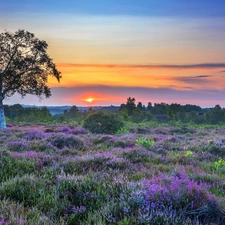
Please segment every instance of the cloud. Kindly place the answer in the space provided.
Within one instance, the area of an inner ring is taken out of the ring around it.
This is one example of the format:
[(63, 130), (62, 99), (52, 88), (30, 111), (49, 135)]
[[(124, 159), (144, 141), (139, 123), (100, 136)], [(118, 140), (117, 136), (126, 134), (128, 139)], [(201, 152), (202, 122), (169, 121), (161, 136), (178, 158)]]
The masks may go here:
[[(136, 64), (77, 64), (57, 63), (58, 66), (63, 68), (64, 67), (86, 67), (105, 68), (120, 68), (118, 69), (125, 68), (140, 68), (159, 69), (214, 69), (225, 68), (225, 63), (211, 63), (193, 64), (189, 64), (177, 65), (173, 64), (169, 65), (159, 64), (156, 65), (152, 64), (146, 64), (144, 65), (140, 64), (134, 65)], [(224, 72), (225, 72), (225, 71), (221, 71)]]
[(197, 76), (181, 77), (179, 77), (171, 78), (177, 81), (186, 82), (184, 83), (197, 84), (206, 83), (210, 83), (211, 81), (204, 78), (207, 78), (211, 76), (209, 75), (199, 75)]
[(206, 78), (212, 76), (210, 75), (198, 75), (200, 76), (196, 76), (196, 78)]

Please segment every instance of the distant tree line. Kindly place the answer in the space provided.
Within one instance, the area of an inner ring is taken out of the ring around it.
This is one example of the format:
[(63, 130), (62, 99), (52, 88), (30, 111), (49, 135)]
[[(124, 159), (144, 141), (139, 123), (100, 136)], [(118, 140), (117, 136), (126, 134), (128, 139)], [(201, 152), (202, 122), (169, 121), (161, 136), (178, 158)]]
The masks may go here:
[[(225, 109), (220, 107), (220, 105), (216, 105), (214, 108), (206, 109), (196, 105), (189, 105), (191, 104), (182, 105), (175, 103), (170, 104), (162, 103), (154, 103), (148, 102), (147, 107), (140, 102), (136, 103), (135, 98), (128, 97), (126, 103), (121, 104), (117, 111), (114, 106), (108, 107), (106, 109), (102, 108), (105, 113), (111, 113), (116, 114), (121, 117), (124, 122), (132, 122), (137, 123), (154, 121), (161, 122), (174, 122), (179, 121), (182, 123), (209, 124), (220, 124), (225, 123)], [(33, 107), (27, 108), (23, 107), (19, 104), (8, 106), (10, 105), (4, 105), (4, 109), (6, 118), (11, 122), (20, 123), (18, 122), (39, 123), (81, 123), (86, 117), (96, 111), (91, 108), (88, 110), (83, 112), (79, 111), (78, 106), (72, 106), (70, 109), (66, 110), (61, 114), (56, 115), (52, 115), (47, 107), (39, 107), (41, 108)]]
[(183, 123), (188, 123), (190, 122), (198, 124), (217, 124), (225, 122), (225, 109), (217, 105), (213, 108), (207, 109), (201, 108), (200, 106), (188, 104), (182, 105), (175, 103), (170, 104), (162, 103), (155, 103), (154, 105), (150, 102), (148, 102), (147, 106), (143, 105), (141, 102), (135, 103), (135, 98), (127, 97), (127, 102), (120, 105), (120, 110), (123, 120), (128, 121), (139, 123), (148, 121), (155, 120), (159, 122), (168, 122), (179, 121)]
[(5, 105), (4, 104), (4, 109), (6, 118), (11, 122), (20, 123), (20, 122), (35, 123), (50, 123), (54, 121), (53, 118), (53, 117), (47, 107), (38, 108), (34, 107), (25, 108), (23, 107), (19, 104), (16, 104), (11, 106)]

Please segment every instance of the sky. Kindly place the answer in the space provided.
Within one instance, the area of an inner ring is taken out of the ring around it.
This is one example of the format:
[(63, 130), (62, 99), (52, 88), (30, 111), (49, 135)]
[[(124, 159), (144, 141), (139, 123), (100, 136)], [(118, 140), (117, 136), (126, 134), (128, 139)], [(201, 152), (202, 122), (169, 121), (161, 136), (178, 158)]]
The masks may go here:
[[(62, 74), (62, 78), (60, 82), (50, 77), (48, 83), (52, 91), (52, 96), (48, 99), (39, 100), (36, 96), (28, 96), (23, 99), (17, 95), (5, 100), (4, 104), (55, 105), (74, 105), (81, 106), (104, 105), (119, 105), (126, 102), (128, 97), (134, 97), (137, 101), (147, 105), (148, 102), (157, 103), (163, 103), (195, 104), (204, 107), (213, 107), (218, 104), (225, 108), (225, 0), (190, 0), (186, 1), (176, 0), (69, 0), (62, 1), (52, 0), (0, 0), (0, 32), (9, 31), (14, 32), (20, 29), (24, 29), (35, 34), (40, 39), (48, 42), (48, 52)], [(87, 102), (91, 98), (93, 102)]]

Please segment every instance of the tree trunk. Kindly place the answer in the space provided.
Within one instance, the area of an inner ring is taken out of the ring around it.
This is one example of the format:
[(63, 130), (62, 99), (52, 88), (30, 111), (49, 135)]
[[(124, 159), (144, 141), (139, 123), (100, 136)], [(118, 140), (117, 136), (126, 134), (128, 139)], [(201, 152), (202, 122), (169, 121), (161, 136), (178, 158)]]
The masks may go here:
[(0, 96), (0, 128), (1, 130), (6, 129), (6, 125), (4, 115), (4, 111), (3, 102), (1, 98), (1, 94)]
[(3, 75), (4, 74), (0, 73), (0, 130), (6, 129), (6, 125), (5, 120), (4, 113), (3, 98), (4, 100), (3, 88), (3, 84), (2, 86), (3, 82), (2, 81)]

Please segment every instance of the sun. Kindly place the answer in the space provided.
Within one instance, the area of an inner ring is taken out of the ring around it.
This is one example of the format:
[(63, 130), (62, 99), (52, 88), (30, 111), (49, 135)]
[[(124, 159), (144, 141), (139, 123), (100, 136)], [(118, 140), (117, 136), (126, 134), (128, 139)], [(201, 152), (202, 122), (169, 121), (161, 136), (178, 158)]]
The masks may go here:
[(86, 101), (90, 103), (95, 99), (92, 98), (87, 98)]

